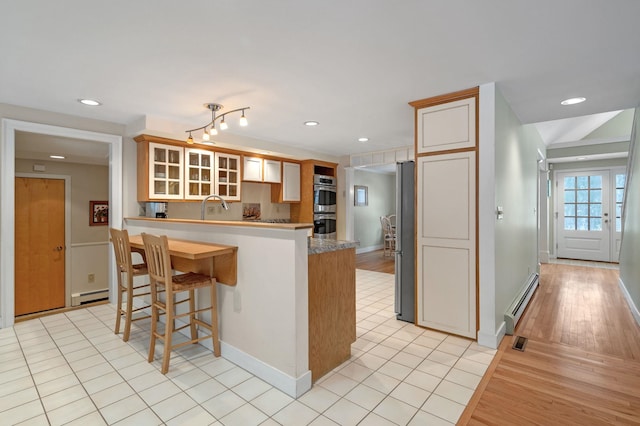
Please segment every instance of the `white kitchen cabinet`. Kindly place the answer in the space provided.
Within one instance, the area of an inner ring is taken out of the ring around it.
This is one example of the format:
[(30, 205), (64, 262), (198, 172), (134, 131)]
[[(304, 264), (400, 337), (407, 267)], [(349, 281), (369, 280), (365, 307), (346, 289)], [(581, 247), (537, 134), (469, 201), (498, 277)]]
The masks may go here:
[(148, 199), (183, 199), (183, 148), (174, 146), (155, 143), (149, 143), (149, 149), (148, 174), (149, 178)]
[(300, 164), (296, 163), (284, 162), (282, 164), (282, 202), (300, 202)]
[(263, 182), (263, 162), (262, 158), (244, 156), (243, 180), (248, 181), (252, 181)]
[(417, 173), (416, 196), (416, 240), (417, 245), (416, 262), (416, 324), (422, 326), (475, 339), (477, 335), (477, 298), (476, 206), (477, 183), (476, 178), (476, 162), (477, 150), (476, 119), (477, 91), (469, 91), (463, 99), (458, 95), (452, 96), (451, 101), (442, 103), (442, 97), (410, 103), (416, 108), (416, 163)]
[(214, 193), (226, 200), (233, 201), (240, 201), (240, 163), (241, 159), (240, 155), (221, 153), (215, 152), (215, 160)]
[(264, 159), (263, 162), (263, 181), (270, 183), (281, 183), (281, 162), (276, 160)]
[(213, 186), (214, 164), (214, 152), (199, 149), (185, 148), (185, 171), (184, 175), (185, 187), (185, 194), (183, 198), (193, 200), (202, 199), (212, 193)]

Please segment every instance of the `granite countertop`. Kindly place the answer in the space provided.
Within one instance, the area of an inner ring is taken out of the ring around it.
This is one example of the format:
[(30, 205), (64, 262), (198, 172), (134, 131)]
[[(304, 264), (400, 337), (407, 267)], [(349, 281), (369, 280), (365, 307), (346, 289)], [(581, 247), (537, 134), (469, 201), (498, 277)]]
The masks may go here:
[(348, 249), (357, 247), (357, 243), (352, 241), (348, 241), (325, 239), (309, 238), (309, 248), (308, 253), (309, 255)]

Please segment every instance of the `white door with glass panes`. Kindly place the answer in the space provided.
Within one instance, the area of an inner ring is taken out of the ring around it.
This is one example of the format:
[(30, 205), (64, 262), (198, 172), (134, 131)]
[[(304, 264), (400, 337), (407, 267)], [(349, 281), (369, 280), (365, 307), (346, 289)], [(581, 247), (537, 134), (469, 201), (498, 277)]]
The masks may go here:
[(624, 189), (625, 178), (623, 170), (606, 170), (576, 171), (557, 173), (556, 185), (557, 189), (557, 257), (564, 258), (611, 262), (617, 262), (618, 258), (621, 226), (622, 196)]

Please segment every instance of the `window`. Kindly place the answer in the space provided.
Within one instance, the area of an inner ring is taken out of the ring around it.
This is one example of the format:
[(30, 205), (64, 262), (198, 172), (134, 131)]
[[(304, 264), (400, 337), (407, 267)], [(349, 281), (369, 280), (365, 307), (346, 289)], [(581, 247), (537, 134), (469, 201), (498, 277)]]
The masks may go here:
[(624, 191), (626, 180), (626, 176), (623, 172), (622, 174), (615, 174), (615, 207), (616, 215), (615, 220), (616, 232), (621, 232), (622, 224), (621, 220), (622, 210)]
[(602, 176), (597, 175), (593, 176), (568, 176), (564, 178), (564, 230), (591, 231), (602, 231)]

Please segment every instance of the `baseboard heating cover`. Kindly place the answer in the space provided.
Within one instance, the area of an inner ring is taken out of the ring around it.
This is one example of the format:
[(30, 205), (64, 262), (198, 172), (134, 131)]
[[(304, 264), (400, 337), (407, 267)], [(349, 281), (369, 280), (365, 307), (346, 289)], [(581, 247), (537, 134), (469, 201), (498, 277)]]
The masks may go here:
[(107, 288), (102, 289), (84, 292), (78, 293), (73, 293), (71, 299), (71, 305), (74, 306), (82, 305), (82, 304), (98, 300), (105, 299), (109, 298), (109, 293)]
[(504, 318), (506, 326), (506, 334), (513, 335), (515, 327), (529, 302), (529, 301), (537, 287), (539, 283), (539, 273), (532, 273), (527, 279), (522, 289), (518, 295), (514, 300), (505, 313)]

